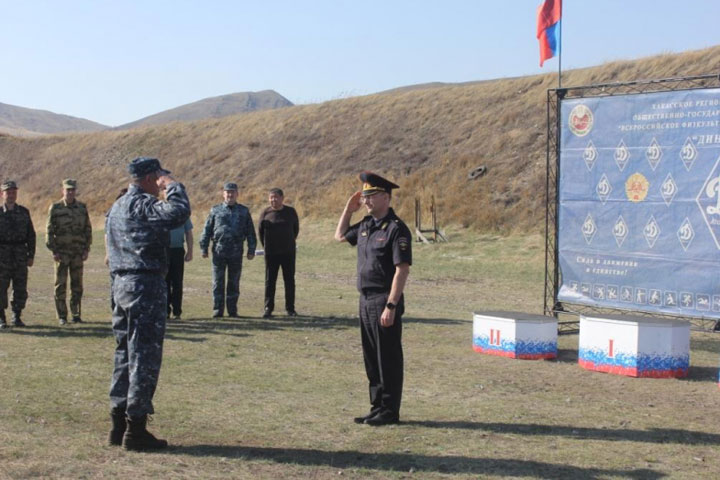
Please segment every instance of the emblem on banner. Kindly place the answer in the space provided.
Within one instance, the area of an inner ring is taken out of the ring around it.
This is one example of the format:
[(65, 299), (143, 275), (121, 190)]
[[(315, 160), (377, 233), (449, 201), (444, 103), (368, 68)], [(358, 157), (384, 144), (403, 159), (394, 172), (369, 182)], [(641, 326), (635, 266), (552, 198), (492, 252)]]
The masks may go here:
[(720, 310), (720, 295), (713, 295), (712, 298), (712, 311), (719, 312)]
[(604, 300), (605, 298), (605, 286), (601, 284), (595, 284), (594, 287), (593, 294), (593, 298), (597, 299), (598, 300)]
[(689, 136), (685, 142), (679, 154), (682, 161), (687, 171), (689, 172), (693, 165), (698, 153), (697, 149)]
[(649, 182), (641, 173), (633, 173), (627, 180), (625, 185), (627, 198), (632, 202), (637, 203), (643, 201), (647, 195), (649, 187)]
[(620, 295), (621, 301), (626, 302), (632, 302), (633, 298), (633, 291), (632, 287), (628, 286), (622, 286), (621, 289), (621, 293)]
[(666, 205), (669, 206), (672, 202), (678, 190), (677, 185), (674, 180), (674, 179), (669, 172), (665, 179), (661, 185), (661, 195)]
[(588, 171), (591, 171), (597, 159), (598, 155), (597, 149), (595, 147), (592, 141), (590, 141), (583, 152), (583, 160), (585, 161)]
[(649, 246), (649, 248), (653, 248), (659, 236), (660, 232), (660, 228), (656, 220), (652, 214), (643, 230), (643, 234)]
[(688, 292), (681, 292), (680, 295), (680, 304), (682, 308), (686, 308), (690, 309), (694, 308), (694, 297), (692, 293)]
[(588, 245), (591, 243), (597, 231), (595, 223), (591, 215), (590, 216), (589, 212), (583, 224), (582, 229), (582, 233)]
[(677, 292), (671, 291), (665, 291), (664, 296), (664, 305), (667, 307), (676, 307), (677, 305)]
[(705, 311), (709, 311), (710, 309), (710, 295), (706, 294), (697, 294), (696, 297), (696, 309), (698, 310)]
[(612, 187), (606, 175), (604, 173), (601, 178), (596, 187), (596, 191), (602, 203), (605, 204), (612, 191)]
[(584, 104), (579, 104), (572, 109), (569, 116), (569, 128), (573, 134), (580, 137), (584, 136), (590, 132), (593, 126), (593, 115), (591, 110)]
[(618, 286), (616, 285), (608, 285), (607, 288), (607, 299), (610, 300), (617, 300), (619, 295), (618, 290)]
[(621, 214), (614, 225), (612, 233), (616, 240), (618, 247), (621, 247), (628, 234), (628, 229), (627, 225)]
[(644, 288), (636, 288), (635, 291), (635, 303), (643, 305), (647, 303), (647, 290)]
[(695, 235), (694, 231), (690, 222), (688, 218), (686, 217), (677, 232), (677, 236), (684, 250), (686, 251), (691, 243)]
[(663, 155), (662, 149), (654, 137), (652, 141), (645, 153), (647, 159), (654, 172), (661, 159)]
[(649, 292), (648, 303), (651, 305), (658, 306), (662, 305), (662, 293), (660, 290), (656, 289), (650, 289)]
[(720, 164), (720, 157), (716, 162), (705, 181), (705, 182), (698, 195), (696, 201), (701, 211), (704, 220), (715, 242), (718, 249), (720, 249), (720, 169), (718, 168)]
[(614, 158), (616, 163), (618, 167), (621, 172), (623, 171), (628, 162), (630, 157), (630, 153), (628, 149), (623, 140), (621, 140), (614, 152)]

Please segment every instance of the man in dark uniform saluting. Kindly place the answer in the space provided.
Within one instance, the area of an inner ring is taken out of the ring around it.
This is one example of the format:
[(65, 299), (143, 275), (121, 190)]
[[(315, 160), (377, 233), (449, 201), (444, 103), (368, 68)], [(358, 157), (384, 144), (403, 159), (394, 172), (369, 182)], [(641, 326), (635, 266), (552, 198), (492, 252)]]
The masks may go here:
[[(357, 269), (358, 273), (357, 286), (360, 293), (359, 311), (364, 362), (369, 383), (371, 410), (367, 415), (354, 418), (355, 422), (376, 426), (398, 423), (403, 381), (403, 356), (401, 340), (402, 326), (401, 318), (404, 311), (403, 292), (412, 260), (410, 230), (396, 215), (390, 205), (392, 191), (399, 186), (371, 172), (362, 172), (359, 177), (363, 183), (362, 190), (355, 193), (350, 197), (340, 218), (335, 234), (335, 240), (346, 241), (353, 246), (357, 245), (358, 257)], [(369, 214), (358, 223), (350, 225), (352, 214), (361, 208), (364, 203)]]
[[(112, 315), (112, 325), (116, 346), (110, 392), (112, 427), (109, 436), (109, 445), (123, 445), (126, 449), (140, 451), (167, 447), (167, 441), (155, 438), (146, 428), (148, 415), (155, 413), (152, 401), (157, 386), (161, 365), (167, 313), (167, 289), (165, 281), (167, 266), (166, 248), (169, 241), (169, 230), (183, 225), (191, 213), (189, 200), (183, 185), (174, 180), (155, 158), (138, 157), (129, 164), (128, 170), (133, 180), (127, 192), (116, 200), (105, 219), (109, 265), (111, 273), (114, 308)], [(166, 202), (161, 201), (157, 198), (161, 190), (166, 190)]]

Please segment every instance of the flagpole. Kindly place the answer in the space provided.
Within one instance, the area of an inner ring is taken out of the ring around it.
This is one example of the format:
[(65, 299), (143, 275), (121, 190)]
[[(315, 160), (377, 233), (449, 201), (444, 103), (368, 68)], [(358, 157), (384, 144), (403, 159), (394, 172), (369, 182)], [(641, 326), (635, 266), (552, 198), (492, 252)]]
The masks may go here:
[(559, 24), (558, 53), (558, 89), (562, 88), (561, 83), (561, 75), (562, 43), (562, 26), (563, 22), (562, 9), (562, 0), (558, 0), (560, 1), (560, 19)]

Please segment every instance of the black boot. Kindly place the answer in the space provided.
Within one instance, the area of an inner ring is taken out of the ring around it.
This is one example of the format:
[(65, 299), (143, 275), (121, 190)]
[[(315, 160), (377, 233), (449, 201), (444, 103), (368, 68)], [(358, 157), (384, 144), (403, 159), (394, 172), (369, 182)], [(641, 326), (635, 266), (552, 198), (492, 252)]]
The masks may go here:
[(22, 322), (21, 317), (21, 311), (19, 310), (13, 310), (12, 322), (14, 327), (23, 327), (26, 325)]
[(127, 424), (124, 410), (114, 408), (111, 411), (112, 429), (109, 434), (108, 439), (108, 444), (111, 446), (118, 446), (122, 445), (123, 438), (126, 430)]
[(167, 447), (169, 443), (165, 440), (159, 439), (146, 430), (148, 416), (144, 416), (135, 418), (127, 417), (127, 428), (124, 435), (122, 444), (126, 450), (139, 451), (162, 449)]

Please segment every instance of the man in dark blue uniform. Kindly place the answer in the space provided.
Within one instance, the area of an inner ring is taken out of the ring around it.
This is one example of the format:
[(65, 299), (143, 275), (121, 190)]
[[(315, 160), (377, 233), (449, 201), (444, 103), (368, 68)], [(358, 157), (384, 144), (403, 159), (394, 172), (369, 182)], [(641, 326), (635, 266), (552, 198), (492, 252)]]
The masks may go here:
[[(360, 293), (359, 311), (363, 352), (366, 372), (368, 378), (371, 409), (368, 415), (354, 418), (355, 422), (376, 426), (398, 423), (403, 383), (403, 356), (401, 340), (404, 303), (403, 292), (412, 260), (410, 230), (396, 215), (390, 205), (392, 191), (399, 186), (371, 172), (364, 172), (359, 175), (363, 185), (362, 189), (350, 197), (340, 218), (335, 234), (336, 241), (346, 241), (357, 248), (358, 254), (357, 271), (357, 287)], [(358, 223), (350, 225), (351, 216), (364, 204), (369, 214)]]
[[(169, 230), (183, 225), (190, 215), (190, 205), (184, 186), (169, 176), (170, 172), (162, 169), (157, 159), (141, 157), (131, 161), (128, 170), (133, 179), (126, 194), (115, 201), (106, 218), (106, 230), (109, 266), (111, 271), (114, 306), (112, 317), (113, 332), (117, 343), (110, 393), (113, 427), (108, 438), (111, 445), (122, 445), (129, 450), (147, 450), (167, 447), (167, 442), (156, 438), (146, 430), (147, 417), (154, 412), (152, 401), (160, 372), (167, 311), (167, 290), (165, 280), (167, 265), (166, 249), (169, 239)], [(157, 197), (161, 189), (166, 189), (166, 202), (160, 201)]]

